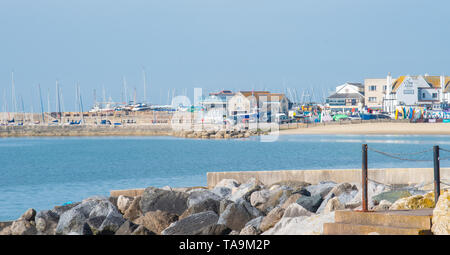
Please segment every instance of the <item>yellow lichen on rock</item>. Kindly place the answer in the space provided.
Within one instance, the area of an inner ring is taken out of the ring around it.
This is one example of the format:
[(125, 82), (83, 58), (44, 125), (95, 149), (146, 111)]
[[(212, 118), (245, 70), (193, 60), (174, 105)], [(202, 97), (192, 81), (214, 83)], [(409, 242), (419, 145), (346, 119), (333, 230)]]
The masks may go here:
[(388, 209), (390, 210), (411, 210), (427, 208), (434, 208), (435, 204), (434, 199), (434, 192), (430, 192), (424, 195), (416, 195), (399, 199)]
[(433, 234), (438, 235), (449, 235), (450, 233), (450, 193), (449, 191), (445, 191), (445, 192), (441, 194), (434, 210), (433, 209), (432, 225), (432, 229)]

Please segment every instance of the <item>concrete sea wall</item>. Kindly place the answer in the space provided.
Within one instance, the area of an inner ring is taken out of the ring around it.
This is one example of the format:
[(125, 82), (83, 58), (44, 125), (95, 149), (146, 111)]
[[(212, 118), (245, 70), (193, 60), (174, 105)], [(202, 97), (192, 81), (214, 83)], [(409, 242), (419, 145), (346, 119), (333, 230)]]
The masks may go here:
[(121, 135), (125, 136), (132, 135), (170, 135), (172, 130), (169, 124), (152, 124), (147, 125), (128, 125), (118, 126), (110, 125), (106, 126), (94, 125), (87, 125), (77, 126), (73, 125), (69, 126), (57, 126), (59, 125), (51, 126), (38, 125), (18, 126), (0, 126), (0, 137), (10, 137), (33, 136), (100, 136)]
[[(247, 171), (225, 172), (207, 172), (207, 187), (214, 187), (221, 179), (234, 179), (239, 182), (243, 183), (253, 177), (261, 181), (266, 185), (270, 185), (277, 182), (289, 180), (292, 181), (304, 181), (315, 185), (321, 181), (333, 181), (338, 183), (347, 182), (356, 182), (361, 183), (362, 179), (361, 174), (361, 169), (339, 169), (335, 170), (285, 170), (263, 171)], [(390, 185), (401, 184), (409, 184), (430, 183), (434, 180), (432, 168), (391, 168), (387, 169), (368, 169), (368, 179), (377, 182)], [(450, 168), (440, 168), (440, 176), (442, 180), (450, 180)]]

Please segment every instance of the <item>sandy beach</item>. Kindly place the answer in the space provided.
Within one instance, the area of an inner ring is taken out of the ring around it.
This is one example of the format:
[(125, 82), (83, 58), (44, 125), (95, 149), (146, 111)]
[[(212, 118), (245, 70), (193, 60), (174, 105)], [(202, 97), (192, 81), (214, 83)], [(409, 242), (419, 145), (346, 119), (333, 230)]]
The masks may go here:
[(311, 125), (307, 127), (305, 126), (299, 128), (283, 130), (280, 130), (280, 134), (343, 134), (366, 135), (450, 135), (450, 123), (399, 123), (387, 122), (377, 123), (359, 123), (353, 124), (331, 125)]

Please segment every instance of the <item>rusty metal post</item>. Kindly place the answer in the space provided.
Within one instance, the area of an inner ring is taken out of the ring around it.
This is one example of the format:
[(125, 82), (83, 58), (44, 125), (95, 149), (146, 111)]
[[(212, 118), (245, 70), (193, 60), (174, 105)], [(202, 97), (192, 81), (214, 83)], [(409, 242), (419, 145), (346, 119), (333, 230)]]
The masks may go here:
[(368, 162), (367, 151), (368, 149), (367, 144), (363, 144), (362, 147), (362, 208), (363, 212), (367, 212), (368, 210), (368, 194), (367, 190), (368, 174)]
[(434, 184), (435, 198), (435, 202), (436, 204), (440, 195), (440, 170), (439, 151), (439, 146), (433, 146), (434, 165)]

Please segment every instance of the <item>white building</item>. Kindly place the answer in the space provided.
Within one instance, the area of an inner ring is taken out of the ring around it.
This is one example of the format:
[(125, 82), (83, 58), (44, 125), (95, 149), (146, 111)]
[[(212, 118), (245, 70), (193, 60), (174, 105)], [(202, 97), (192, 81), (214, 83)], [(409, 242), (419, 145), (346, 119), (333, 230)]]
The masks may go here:
[(412, 76), (408, 75), (399, 77), (393, 82), (390, 74), (389, 73), (386, 79), (387, 86), (386, 93), (383, 100), (383, 110), (387, 112), (393, 113), (398, 106), (417, 106), (424, 107), (428, 109), (440, 109), (442, 103), (449, 102), (450, 96), (448, 90), (449, 90), (448, 86), (450, 81), (450, 77), (422, 75)]
[(360, 110), (364, 105), (364, 86), (360, 83), (350, 83), (348, 82), (336, 87), (336, 92), (329, 96), (326, 101), (331, 110), (335, 112), (351, 112), (355, 110)]

